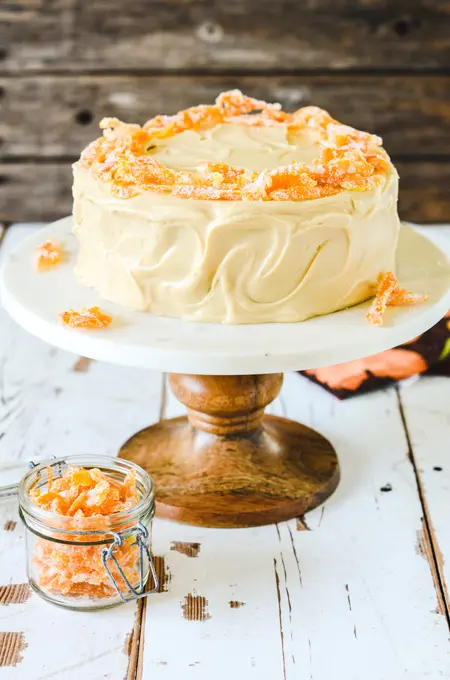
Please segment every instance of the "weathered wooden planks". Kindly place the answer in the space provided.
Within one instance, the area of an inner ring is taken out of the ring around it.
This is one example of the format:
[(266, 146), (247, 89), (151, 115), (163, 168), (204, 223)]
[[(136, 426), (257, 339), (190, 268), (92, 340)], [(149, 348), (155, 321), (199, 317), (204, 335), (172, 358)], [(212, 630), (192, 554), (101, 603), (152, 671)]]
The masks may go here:
[[(153, 372), (126, 371), (126, 378), (119, 367), (112, 374), (110, 365), (96, 363), (89, 372), (80, 373), (73, 369), (77, 362), (77, 357), (50, 347), (21, 330), (0, 307), (0, 484), (11, 483), (26, 472), (28, 460), (80, 452), (113, 455), (128, 434), (158, 418), (162, 376)], [(36, 595), (11, 599), (11, 583), (26, 583), (24, 528), (17, 515), (17, 500), (0, 503), (0, 631), (0, 680), (28, 680), (47, 677), (68, 680), (108, 677), (115, 680), (124, 678), (129, 667), (129, 678), (135, 678), (137, 658), (125, 643), (135, 623), (136, 605), (132, 603), (118, 608), (97, 613), (72, 612), (47, 604)], [(16, 227), (12, 227), (0, 248), (0, 253), (14, 243)], [(134, 394), (141, 394), (140, 407), (133, 403)], [(8, 599), (2, 598), (2, 586), (9, 591)], [(17, 635), (22, 643), (19, 650)]]
[[(402, 210), (406, 218), (425, 221), (450, 219), (450, 200), (445, 189), (450, 170), (442, 165), (431, 166), (434, 156), (450, 159), (450, 74), (450, 14), (448, 0), (413, 0), (390, 3), (385, 0), (305, 0), (231, 0), (227, 3), (204, 0), (136, 0), (112, 5), (110, 1), (82, 2), (78, 0), (13, 0), (0, 7), (0, 84), (1, 121), (0, 126), (0, 158), (12, 164), (0, 170), (0, 216), (6, 220), (52, 218), (70, 211), (70, 174), (68, 163), (97, 132), (97, 122), (104, 114), (140, 121), (162, 111), (169, 113), (189, 105), (212, 100), (219, 90), (238, 86), (256, 96), (281, 101), (289, 110), (311, 102), (328, 109), (338, 118), (363, 129), (373, 130), (383, 136), (389, 153), (404, 159), (410, 154), (423, 161), (411, 168), (400, 166), (403, 175)], [(48, 164), (39, 169), (31, 163), (44, 158)]]
[[(447, 122), (450, 112), (450, 76), (314, 76), (296, 77), (292, 76), (242, 77), (225, 76), (183, 77), (79, 75), (6, 78), (1, 79), (3, 113), (0, 134), (4, 141), (0, 153), (5, 162), (0, 165), (0, 218), (9, 221), (28, 219), (53, 219), (71, 211), (71, 179), (70, 164), (85, 145), (99, 134), (98, 121), (105, 115), (113, 115), (125, 120), (142, 122), (160, 111), (171, 113), (200, 101), (212, 101), (220, 90), (238, 86), (252, 95), (282, 102), (287, 110), (312, 103), (328, 108), (334, 116), (358, 127), (379, 133), (393, 157), (400, 156), (403, 160), (398, 164), (402, 180), (400, 205), (402, 217), (415, 221), (445, 221), (450, 216), (450, 196), (447, 188), (450, 175), (450, 162), (444, 163), (446, 153), (450, 160), (450, 128)], [(406, 162), (412, 152), (415, 161)], [(433, 155), (441, 162), (433, 163)]]
[(56, 0), (52, 2), (18, 0), (3, 4), (0, 15), (3, 28), (0, 69), (8, 71), (50, 69), (57, 71), (106, 70), (182, 70), (191, 69), (255, 71), (305, 69), (376, 69), (409, 68), (414, 69), (447, 67), (450, 44), (450, 16), (447, 0), (414, 0), (391, 3), (381, 0), (368, 0), (358, 3), (348, 1), (312, 0), (300, 3), (296, 0), (231, 0), (227, 2), (200, 0), (132, 0), (112, 6), (109, 0), (81, 3), (77, 0)]
[[(399, 397), (403, 412), (418, 483), (422, 494), (426, 512), (423, 525), (418, 535), (421, 546), (420, 552), (427, 561), (435, 583), (439, 584), (442, 592), (437, 604), (439, 610), (449, 618), (450, 602), (448, 591), (450, 580), (450, 568), (448, 559), (445, 559), (450, 545), (450, 527), (444, 510), (447, 506), (450, 475), (450, 469), (448, 455), (448, 439), (442, 432), (440, 423), (444, 422), (449, 426), (448, 405), (450, 394), (450, 381), (446, 378), (438, 377), (423, 381), (405, 387), (399, 391)], [(430, 538), (427, 545), (426, 537), (427, 531)]]
[[(158, 556), (158, 571), (165, 576), (162, 590), (149, 598), (144, 618), (141, 610), (131, 638), (135, 607), (125, 606), (97, 614), (73, 613), (47, 605), (34, 595), (28, 600), (1, 607), (0, 657), (18, 665), (0, 668), (0, 680), (119, 678), (191, 678), (224, 680), (232, 675), (265, 680), (297, 680), (306, 676), (319, 680), (359, 678), (382, 680), (403, 677), (447, 677), (450, 672), (445, 583), (449, 579), (448, 482), (448, 379), (425, 378), (401, 389), (410, 449), (393, 389), (340, 402), (295, 374), (287, 376), (282, 396), (269, 409), (318, 428), (337, 447), (343, 470), (341, 485), (326, 505), (308, 514), (302, 531), (297, 531), (296, 521), (257, 529), (228, 531), (199, 529), (155, 520), (153, 547)], [(161, 404), (160, 378), (157, 374), (93, 362), (88, 371), (73, 370), (79, 359), (47, 346), (22, 331), (0, 309), (0, 476), (2, 484), (16, 462), (60, 452), (96, 451), (111, 454), (130, 432), (158, 418), (179, 415), (184, 408), (169, 394)], [(14, 502), (0, 505), (0, 585), (24, 582), (23, 533)], [(0, 249), (0, 256), (14, 242), (18, 227), (11, 227)], [(195, 598), (197, 604), (185, 618), (183, 605)], [(173, 550), (173, 545), (196, 546), (195, 551)], [(417, 480), (421, 484), (422, 500), (417, 492)], [(391, 492), (382, 491), (390, 483)]]
[[(154, 539), (156, 551), (165, 555), (172, 576), (167, 593), (149, 600), (145, 621), (145, 637), (153, 642), (144, 646), (143, 672), (155, 678), (180, 677), (187, 668), (198, 680), (213, 676), (219, 680), (245, 672), (247, 678), (290, 680), (311, 676), (318, 680), (358, 678), (377, 680), (411, 674), (418, 677), (450, 672), (450, 667), (445, 650), (448, 633), (447, 616), (435, 610), (440, 596), (426, 560), (417, 551), (417, 532), (422, 530), (421, 507), (395, 392), (391, 390), (341, 403), (293, 373), (288, 375), (278, 403), (273, 410), (317, 428), (337, 446), (343, 468), (343, 478), (335, 495), (325, 505), (307, 515), (308, 531), (297, 531), (295, 521), (273, 526), (227, 532), (156, 522)], [(182, 613), (183, 603), (190, 593), (207, 600), (209, 618), (186, 621)], [(169, 550), (175, 539), (200, 543), (200, 553), (194, 558)], [(166, 413), (170, 418), (184, 411), (169, 392)], [(445, 522), (445, 503), (435, 507), (436, 521)], [(433, 427), (443, 436), (443, 419), (436, 414)], [(389, 482), (393, 488), (389, 494), (380, 490)], [(230, 607), (230, 599), (244, 604), (238, 608)], [(176, 655), (172, 650), (174, 638), (178, 641)], [(422, 456), (432, 454), (422, 447)], [(217, 667), (217, 653), (223, 661)]]
[(30, 219), (38, 220), (48, 220), (69, 214), (72, 210), (71, 187), (71, 171), (70, 162), (57, 162), (49, 164), (42, 164), (38, 162), (28, 163), (0, 164), (0, 219), (7, 222), (22, 221)]
[(85, 145), (100, 134), (98, 123), (102, 117), (109, 116), (140, 123), (161, 112), (172, 114), (185, 107), (205, 103), (212, 103), (220, 91), (238, 87), (248, 94), (271, 101), (280, 101), (287, 111), (312, 104), (326, 108), (337, 119), (361, 129), (372, 131), (382, 136), (387, 150), (393, 155), (417, 155), (450, 154), (450, 75), (434, 76), (357, 76), (353, 75), (315, 76), (252, 76), (243, 77), (223, 76), (183, 77), (78, 75), (74, 76), (47, 76), (0, 78), (0, 86), (3, 90), (0, 135), (5, 140), (0, 149), (0, 158), (77, 156)]
[[(31, 162), (0, 163), (0, 220), (9, 221), (16, 221), (32, 219), (39, 220), (51, 220), (70, 214), (72, 209), (71, 184), (71, 164), (69, 160), (58, 162), (51, 161), (47, 163)], [(413, 162), (396, 162), (400, 175), (400, 214), (403, 219), (418, 222), (445, 222), (450, 214), (450, 193), (448, 189), (450, 182), (450, 162), (438, 163), (418, 160)]]

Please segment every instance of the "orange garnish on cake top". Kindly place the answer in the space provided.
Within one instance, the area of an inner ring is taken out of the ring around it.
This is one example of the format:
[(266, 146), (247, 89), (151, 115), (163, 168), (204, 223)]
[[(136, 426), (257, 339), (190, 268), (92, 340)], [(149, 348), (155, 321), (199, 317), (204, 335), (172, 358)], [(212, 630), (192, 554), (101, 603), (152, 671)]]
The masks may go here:
[(35, 262), (37, 271), (41, 271), (54, 266), (60, 263), (62, 258), (62, 248), (60, 243), (54, 240), (47, 240), (35, 250)]
[[(373, 189), (392, 168), (380, 138), (339, 123), (325, 111), (313, 106), (301, 108), (293, 113), (283, 112), (279, 104), (271, 104), (246, 96), (237, 89), (218, 95), (215, 105), (191, 107), (172, 116), (159, 115), (149, 120), (142, 126), (124, 123), (114, 118), (103, 119), (100, 124), (105, 134), (90, 144), (82, 153), (79, 164), (99, 180), (108, 183), (113, 194), (125, 199), (146, 191), (166, 192), (185, 198), (213, 200), (307, 200), (328, 196), (344, 190), (361, 191)], [(149, 154), (149, 149), (161, 140), (189, 130), (206, 131), (224, 123), (253, 126), (284, 126), (287, 135), (303, 133), (311, 136), (320, 148), (319, 157), (309, 163), (294, 162), (274, 169), (257, 172), (218, 163), (212, 168), (207, 166), (205, 173), (201, 174), (187, 170), (176, 170), (167, 167)]]
[[(38, 507), (61, 516), (61, 520), (54, 519), (55, 526), (69, 527), (74, 530), (110, 531), (111, 517), (116, 513), (129, 510), (139, 502), (135, 471), (130, 469), (122, 483), (96, 468), (88, 469), (69, 465), (60, 478), (52, 480), (51, 467), (47, 467), (48, 475), (47, 489), (34, 488), (29, 491), (30, 500)], [(110, 535), (104, 534), (69, 535), (65, 532), (63, 544), (42, 538), (38, 539), (33, 549), (33, 562), (38, 585), (49, 592), (68, 597), (104, 598), (117, 595), (102, 564), (103, 545), (83, 545)], [(114, 550), (114, 556), (131, 584), (139, 583), (140, 576), (138, 566), (139, 551), (134, 536), (129, 536)], [(111, 569), (121, 590), (126, 590), (115, 564), (111, 564)]]
[(384, 276), (380, 275), (377, 293), (366, 316), (367, 319), (372, 325), (379, 326), (383, 325), (385, 311), (388, 306), (397, 306), (402, 305), (415, 304), (426, 301), (430, 296), (411, 293), (405, 289), (398, 286), (398, 278), (391, 272), (387, 272)]
[(60, 318), (63, 324), (72, 328), (83, 329), (100, 329), (107, 328), (112, 322), (112, 317), (102, 312), (98, 306), (95, 306), (88, 309), (84, 309), (79, 312), (71, 310), (60, 313)]

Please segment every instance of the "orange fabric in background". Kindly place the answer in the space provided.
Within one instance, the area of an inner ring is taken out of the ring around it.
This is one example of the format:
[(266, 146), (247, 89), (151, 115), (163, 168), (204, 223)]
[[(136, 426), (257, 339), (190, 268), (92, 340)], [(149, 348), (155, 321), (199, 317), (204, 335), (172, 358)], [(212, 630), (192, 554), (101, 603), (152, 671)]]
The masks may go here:
[(365, 358), (337, 365), (304, 371), (303, 374), (326, 388), (340, 398), (344, 398), (356, 393), (361, 393), (371, 390), (384, 387), (390, 383), (424, 373), (433, 369), (433, 373), (439, 373), (450, 376), (450, 311), (442, 320), (427, 332), (396, 348)]
[(367, 358), (329, 367), (325, 367), (305, 372), (309, 375), (314, 375), (318, 381), (326, 384), (331, 388), (338, 388), (350, 390), (356, 390), (366, 381), (370, 374), (379, 377), (400, 380), (426, 371), (428, 366), (422, 356), (416, 352), (400, 349), (393, 349)]

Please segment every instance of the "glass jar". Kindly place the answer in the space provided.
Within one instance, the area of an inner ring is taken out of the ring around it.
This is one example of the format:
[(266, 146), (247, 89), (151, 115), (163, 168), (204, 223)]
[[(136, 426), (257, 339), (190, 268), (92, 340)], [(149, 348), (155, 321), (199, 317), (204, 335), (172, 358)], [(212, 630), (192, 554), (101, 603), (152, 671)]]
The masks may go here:
[[(69, 465), (90, 469), (97, 468), (113, 480), (122, 483), (130, 469), (136, 472), (136, 484), (139, 500), (132, 508), (103, 516), (81, 517), (64, 516), (44, 509), (33, 503), (29, 496), (30, 490), (34, 488), (47, 488), (49, 477), (47, 465), (43, 463), (35, 466), (25, 475), (19, 486), (19, 514), (26, 527), (27, 570), (29, 582), (34, 591), (47, 601), (74, 610), (90, 610), (101, 609), (146, 596), (158, 589), (158, 581), (150, 554), (151, 525), (155, 510), (155, 493), (153, 481), (143, 469), (131, 462), (113, 457), (87, 455), (74, 455), (49, 461), (52, 478), (56, 479), (61, 476)], [(151, 591), (144, 588), (151, 572), (153, 581)]]

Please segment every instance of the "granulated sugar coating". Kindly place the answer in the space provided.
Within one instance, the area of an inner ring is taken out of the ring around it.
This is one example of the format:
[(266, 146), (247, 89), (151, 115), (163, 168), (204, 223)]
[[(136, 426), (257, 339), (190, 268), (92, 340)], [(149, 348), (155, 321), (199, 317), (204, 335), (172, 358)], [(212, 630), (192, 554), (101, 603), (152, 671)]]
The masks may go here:
[[(122, 483), (96, 468), (88, 469), (69, 465), (62, 477), (53, 481), (51, 468), (47, 467), (48, 483), (46, 490), (35, 488), (30, 490), (29, 497), (36, 506), (66, 518), (73, 518), (69, 526), (74, 531), (88, 528), (93, 531), (110, 530), (115, 513), (133, 508), (139, 499), (136, 483), (136, 472), (130, 469)], [(51, 593), (66, 596), (87, 596), (94, 599), (110, 597), (116, 594), (102, 563), (102, 553), (104, 545), (78, 545), (80, 543), (107, 538), (106, 535), (64, 535), (64, 544), (42, 538), (35, 543), (33, 554), (33, 562), (39, 587)], [(129, 536), (113, 553), (131, 585), (139, 582), (139, 572), (137, 566), (139, 553), (134, 536)], [(118, 569), (112, 565), (113, 577), (118, 577)], [(120, 587), (126, 589), (121, 579), (117, 578)], [(71, 539), (78, 544), (71, 545)], [(54, 525), (58, 525), (57, 517)]]

